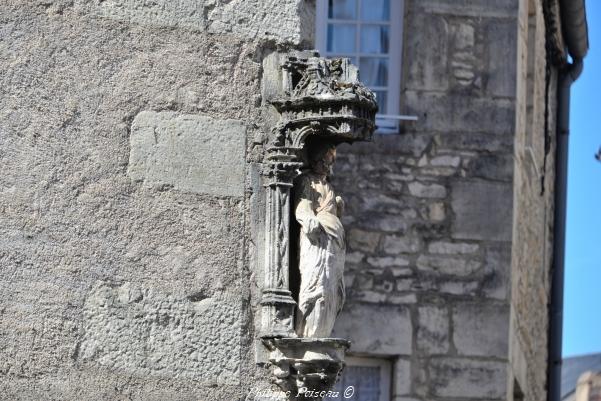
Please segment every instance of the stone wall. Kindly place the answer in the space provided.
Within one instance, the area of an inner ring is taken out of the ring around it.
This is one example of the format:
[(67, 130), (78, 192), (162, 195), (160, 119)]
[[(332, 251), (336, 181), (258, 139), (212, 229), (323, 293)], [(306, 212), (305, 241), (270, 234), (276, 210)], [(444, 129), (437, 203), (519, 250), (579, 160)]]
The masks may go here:
[(262, 122), (260, 90), (263, 57), (274, 49), (303, 47), (312, 40), (314, 3), (302, 0), (255, 1), (9, 0), (0, 4), (0, 166), (0, 329), (0, 398), (26, 400), (60, 399), (231, 400), (242, 398), (254, 383), (253, 314), (250, 307), (254, 282), (250, 270), (249, 192), (247, 164)]
[[(518, 82), (522, 67), (518, 62), (520, 18), (518, 0), (491, 2), (425, 1), (406, 1), (403, 82), (401, 114), (416, 115), (419, 121), (402, 125), (400, 135), (376, 135), (374, 143), (341, 147), (334, 185), (347, 200), (349, 250), (347, 262), (348, 302), (335, 333), (353, 339), (352, 351), (364, 355), (396, 357), (395, 377), (404, 377), (409, 370), (411, 380), (400, 380), (405, 385), (393, 387), (395, 401), (463, 399), (506, 400), (510, 395), (509, 343), (512, 270), (529, 268), (515, 257), (516, 231), (545, 226), (545, 203), (539, 211), (524, 200), (527, 196), (518, 182), (530, 172), (518, 162), (522, 149), (516, 130), (523, 104)], [(545, 370), (544, 351), (546, 300), (539, 285), (522, 289), (533, 292), (520, 300), (524, 320), (532, 316), (530, 338), (541, 338), (529, 348), (527, 373), (534, 382), (527, 400), (542, 400), (540, 388)], [(550, 239), (535, 231), (521, 249), (541, 249)], [(373, 323), (349, 327), (344, 322), (348, 317)], [(543, 112), (539, 104), (531, 113), (539, 125)], [(536, 266), (541, 281), (548, 267), (542, 263)], [(536, 60), (537, 75), (544, 66), (544, 57)], [(536, 141), (544, 140), (543, 132), (535, 132)], [(553, 169), (550, 158), (546, 168)]]
[(538, 1), (520, 3), (518, 46), (518, 98), (516, 114), (515, 171), (514, 189), (515, 197), (515, 209), (512, 252), (512, 279), (510, 347), (511, 369), (515, 394), (522, 394), (525, 400), (546, 399), (548, 323), (549, 319), (547, 306), (550, 302), (550, 275), (552, 259), (553, 233), (553, 215), (555, 152), (557, 70), (550, 66), (547, 72), (545, 41), (546, 33), (542, 3)]

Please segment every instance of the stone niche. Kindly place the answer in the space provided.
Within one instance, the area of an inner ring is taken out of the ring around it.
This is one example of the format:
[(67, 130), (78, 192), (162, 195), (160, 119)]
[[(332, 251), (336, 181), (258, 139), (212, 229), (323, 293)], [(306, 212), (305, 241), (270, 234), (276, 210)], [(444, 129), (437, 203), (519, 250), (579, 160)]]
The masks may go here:
[[(312, 154), (321, 153), (321, 145), (333, 151), (338, 144), (370, 140), (375, 129), (376, 100), (372, 92), (359, 82), (357, 68), (349, 63), (348, 59), (322, 59), (316, 51), (285, 53), (273, 53), (264, 60), (264, 78), (262, 91), (266, 117), (270, 130), (264, 142), (262, 163), (257, 164), (255, 177), (256, 191), (261, 193), (261, 223), (255, 226), (255, 237), (258, 241), (257, 273), (261, 294), (257, 347), (257, 364), (271, 368), (272, 380), (282, 391), (284, 400), (321, 400), (338, 378), (344, 366), (344, 355), (350, 344), (346, 339), (328, 338), (329, 329), (321, 331), (321, 335), (310, 336), (298, 331), (299, 295), (302, 278), (299, 269), (299, 228), (294, 215), (295, 179), (308, 170)], [(342, 264), (344, 260), (344, 238), (340, 241)], [(339, 292), (342, 299), (337, 305), (341, 305), (344, 297), (344, 287)]]

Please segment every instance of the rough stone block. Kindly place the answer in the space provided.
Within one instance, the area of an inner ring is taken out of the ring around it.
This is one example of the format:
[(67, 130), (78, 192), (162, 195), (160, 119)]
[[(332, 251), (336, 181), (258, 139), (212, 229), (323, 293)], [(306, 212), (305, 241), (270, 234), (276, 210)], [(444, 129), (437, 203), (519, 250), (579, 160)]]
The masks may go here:
[(448, 14), (458, 16), (470, 16), (481, 17), (485, 16), (494, 17), (512, 17), (517, 19), (518, 11), (518, 0), (501, 0), (493, 2), (486, 0), (422, 0), (418, 3), (421, 8), (428, 12), (439, 14)]
[(441, 202), (435, 202), (437, 203), (433, 203), (428, 206), (428, 219), (435, 222), (439, 222), (445, 219), (446, 215), (445, 210), (445, 204)]
[(354, 297), (356, 300), (368, 303), (384, 303), (386, 300), (386, 294), (380, 291), (376, 291), (366, 290), (364, 291), (358, 291), (354, 292)]
[(407, 395), (411, 393), (411, 361), (404, 359), (400, 358), (395, 361), (393, 369), (393, 396), (398, 396)]
[(156, 0), (152, 1), (124, 0), (91, 1), (86, 0), (75, 0), (75, 7), (87, 15), (144, 25), (184, 28), (222, 34), (231, 34), (250, 40), (261, 38), (296, 44), (313, 39), (313, 33), (309, 26), (313, 26), (314, 12), (314, 4), (303, 0), (237, 0), (218, 2), (211, 0)]
[(411, 268), (405, 267), (392, 267), (390, 270), (394, 277), (407, 276), (409, 276), (413, 274), (413, 272)]
[(479, 287), (480, 282), (476, 281), (457, 281), (445, 280), (441, 282), (438, 289), (440, 293), (455, 295), (463, 295), (474, 296)]
[(442, 274), (460, 276), (467, 276), (477, 271), (481, 267), (482, 263), (477, 261), (454, 256), (443, 256), (421, 255), (417, 261), (417, 266), (419, 270), (431, 272), (437, 272)]
[(461, 158), (457, 156), (445, 155), (441, 155), (443, 156), (438, 156), (431, 159), (429, 163), (433, 166), (456, 167), (458, 167), (461, 161)]
[(405, 51), (409, 65), (406, 83), (408, 89), (436, 91), (444, 91), (448, 89), (449, 83), (447, 67), (447, 58), (449, 43), (449, 31), (448, 24), (444, 16), (424, 13), (419, 13), (408, 19), (410, 31), (419, 32), (419, 35), (408, 35)]
[(422, 198), (444, 198), (447, 192), (445, 187), (441, 185), (437, 184), (424, 184), (416, 181), (411, 183), (408, 185), (409, 191), (411, 195)]
[[(461, 132), (466, 133), (470, 132), (481, 133), (484, 129), (487, 133), (512, 136), (515, 126), (515, 109), (513, 101), (506, 99), (500, 99), (480, 98), (459, 94), (411, 91), (406, 91), (406, 113), (420, 116), (419, 120), (409, 128), (418, 131), (424, 131), (445, 133), (454, 132)], [(487, 122), (483, 127), (483, 120)]]
[(383, 156), (387, 155), (391, 155), (397, 158), (401, 155), (411, 155), (415, 157), (420, 157), (428, 147), (432, 140), (432, 136), (422, 132), (417, 133), (407, 133), (398, 136), (390, 135), (374, 135), (373, 142), (365, 143), (359, 142), (351, 145), (343, 144), (339, 146), (340, 153), (345, 154), (349, 153), (358, 156), (357, 163), (361, 163), (366, 158), (369, 160), (373, 159), (376, 161)]
[(356, 229), (350, 229), (348, 237), (349, 245), (352, 250), (356, 250), (366, 252), (374, 252), (379, 242), (380, 238), (380, 234), (376, 232), (373, 232)]
[(475, 304), (463, 304), (455, 306), (453, 312), (453, 341), (457, 350), (460, 355), (472, 356), (506, 357), (508, 353), (509, 321), (509, 312), (507, 306), (489, 305), (479, 303)]
[(345, 256), (345, 262), (347, 263), (351, 263), (355, 264), (359, 263), (363, 260), (364, 256), (364, 253), (360, 252), (347, 252)]
[(440, 241), (431, 243), (428, 247), (428, 252), (435, 254), (472, 254), (480, 248), (477, 244), (459, 243), (444, 242)]
[(352, 352), (359, 353), (365, 353), (373, 355), (409, 355), (412, 351), (412, 326), (409, 308), (398, 306), (392, 307), (381, 305), (371, 305), (346, 303), (336, 322), (332, 336), (350, 339), (352, 343)]
[(362, 219), (359, 225), (367, 229), (387, 232), (404, 233), (407, 228), (407, 223), (403, 217), (398, 215), (391, 214), (379, 215), (375, 215), (373, 214), (363, 219)]
[(397, 279), (396, 282), (396, 290), (399, 291), (403, 292), (404, 291), (408, 291), (412, 289), (414, 283), (414, 279), (412, 278), (406, 278), (402, 279)]
[(414, 304), (418, 301), (417, 300), (416, 294), (412, 293), (408, 294), (400, 295), (389, 294), (386, 299), (386, 303), (391, 304), (397, 305), (410, 304)]
[(356, 285), (358, 289), (365, 290), (373, 289), (374, 281), (373, 275), (358, 274), (356, 281)]
[(506, 184), (473, 181), (469, 182), (455, 182), (452, 189), (452, 208), (455, 214), (455, 219), (452, 232), (453, 238), (467, 239), (500, 241), (511, 240), (513, 192), (511, 184)]
[(467, 167), (467, 176), (474, 177), (500, 181), (512, 181), (514, 166), (514, 161), (512, 155), (481, 155), (471, 160), (470, 161)]
[(409, 261), (407, 259), (399, 257), (385, 257), (368, 257), (366, 262), (375, 267), (379, 267), (383, 268), (390, 267), (406, 266), (409, 265)]
[(421, 246), (419, 239), (415, 237), (411, 236), (399, 236), (389, 235), (384, 237), (382, 245), (382, 251), (387, 254), (392, 254), (394, 255), (402, 253), (414, 253), (419, 251)]
[(416, 337), (416, 341), (418, 349), (428, 354), (443, 354), (449, 351), (449, 314), (447, 309), (437, 306), (420, 306), (418, 309), (418, 325)]
[(433, 394), (440, 397), (451, 398), (501, 399), (504, 399), (507, 385), (507, 364), (502, 362), (498, 362), (453, 358), (434, 358), (430, 361), (429, 372), (431, 381), (430, 386)]
[(476, 133), (471, 133), (467, 134), (463, 133), (454, 133), (450, 134), (444, 133), (439, 135), (435, 139), (436, 143), (443, 149), (462, 150), (471, 150), (493, 152), (499, 152), (510, 153), (513, 148), (513, 135), (506, 135), (500, 136), (488, 134)]
[(507, 299), (509, 291), (509, 280), (511, 273), (511, 247), (509, 243), (490, 245), (486, 247), (486, 251), (484, 271), (484, 278), (482, 286), (483, 293), (488, 297), (501, 300)]
[(98, 283), (88, 297), (84, 307), (84, 337), (80, 345), (77, 358), (86, 363), (120, 370), (136, 375), (161, 376), (169, 375), (211, 383), (236, 385), (240, 383), (239, 370), (241, 362), (241, 346), (242, 302), (223, 294), (207, 297), (196, 295), (181, 297), (159, 293), (151, 289), (134, 287), (128, 283), (118, 286)]
[(495, 19), (490, 21), (485, 29), (485, 34), (487, 38), (488, 50), (488, 79), (487, 90), (491, 95), (495, 96), (516, 97), (516, 62), (507, 62), (507, 60), (517, 60), (517, 28), (516, 30), (517, 21), (513, 20), (499, 20)]
[(217, 120), (209, 117), (194, 115), (184, 115), (173, 112), (163, 112), (143, 111), (136, 116), (132, 124), (130, 140), (130, 152), (128, 174), (134, 180), (143, 181), (147, 185), (169, 185), (184, 191), (222, 196), (242, 196), (244, 192), (244, 182), (246, 127), (242, 122), (235, 120)]

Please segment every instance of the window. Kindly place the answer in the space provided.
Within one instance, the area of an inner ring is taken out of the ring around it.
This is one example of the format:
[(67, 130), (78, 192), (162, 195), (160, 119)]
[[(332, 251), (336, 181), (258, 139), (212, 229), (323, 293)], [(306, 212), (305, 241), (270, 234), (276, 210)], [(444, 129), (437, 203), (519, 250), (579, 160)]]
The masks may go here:
[(344, 370), (342, 376), (333, 390), (339, 393), (339, 397), (331, 399), (335, 401), (389, 401), (391, 393), (391, 369), (390, 362), (382, 359), (347, 357), (346, 362), (347, 365)]
[(383, 133), (398, 132), (398, 123), (401, 71), (403, 4), (404, 0), (317, 0), (316, 33), (316, 47), (322, 55), (329, 57), (349, 57), (352, 63), (359, 67), (361, 81), (375, 92), (379, 107), (379, 112), (377, 118), (378, 132)]

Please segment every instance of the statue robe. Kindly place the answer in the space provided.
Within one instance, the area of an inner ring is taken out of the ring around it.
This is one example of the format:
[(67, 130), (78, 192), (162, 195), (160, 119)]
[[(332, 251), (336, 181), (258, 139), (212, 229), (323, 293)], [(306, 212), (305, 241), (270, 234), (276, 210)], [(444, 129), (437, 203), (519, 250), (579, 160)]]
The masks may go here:
[(344, 230), (340, 220), (338, 202), (330, 184), (325, 177), (312, 173), (305, 173), (299, 177), (295, 186), (295, 216), (301, 227), (299, 238), (299, 264), (301, 279), (296, 325), (296, 333), (302, 337), (327, 337), (331, 335), (336, 317), (342, 308), (345, 296), (343, 274), (345, 259), (345, 245)]

